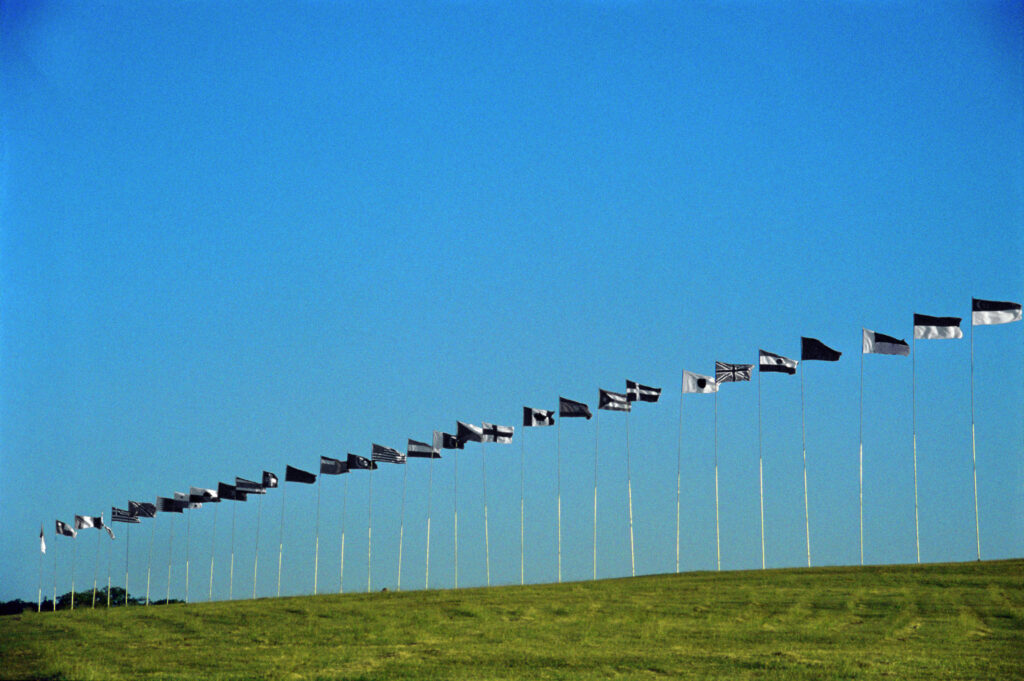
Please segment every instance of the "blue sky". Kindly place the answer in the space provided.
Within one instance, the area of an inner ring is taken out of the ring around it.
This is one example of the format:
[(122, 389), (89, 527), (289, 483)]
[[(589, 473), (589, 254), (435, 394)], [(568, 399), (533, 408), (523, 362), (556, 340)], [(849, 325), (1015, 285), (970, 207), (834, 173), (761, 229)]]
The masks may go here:
[[(0, 599), (36, 596), (39, 523), (47, 527), (46, 586), (70, 589), (72, 542), (52, 536), (53, 522), (183, 490), (296, 466), (315, 470), (319, 455), (368, 454), (372, 442), (398, 447), (464, 420), (516, 424), (516, 442), (485, 450), (493, 583), (519, 581), (519, 456), (526, 460), (527, 581), (555, 579), (555, 455), (560, 440), (565, 579), (590, 577), (594, 452), (599, 452), (599, 576), (629, 574), (624, 416), (607, 412), (592, 420), (521, 433), (521, 407), (555, 408), (559, 394), (596, 405), (598, 387), (621, 391), (626, 378), (665, 388), (661, 403), (639, 406), (628, 420), (638, 572), (674, 570), (676, 451), (682, 450), (682, 570), (714, 569), (714, 398), (679, 394), (681, 369), (711, 373), (715, 361), (756, 362), (758, 347), (796, 357), (801, 335), (816, 337), (845, 353), (839, 363), (804, 366), (812, 553), (815, 565), (858, 562), (857, 472), (861, 326), (909, 340), (913, 313), (969, 317), (970, 298), (1024, 299), (1024, 16), (1018, 3), (374, 3), (104, 3), (8, 2), (0, 10), (2, 72), (0, 257), (0, 539), (9, 552), (0, 569)], [(922, 561), (970, 560), (975, 554), (970, 457), (970, 343), (965, 340), (918, 342), (915, 351)], [(1024, 553), (1024, 358), (1019, 324), (976, 329), (975, 390), (982, 555), (988, 559)], [(914, 561), (910, 358), (869, 356), (864, 359), (865, 561)], [(761, 385), (768, 565), (804, 564), (799, 376), (767, 375)], [(717, 403), (723, 568), (759, 568), (757, 384), (724, 385)], [(170, 557), (173, 596), (183, 597), (185, 518), (163, 516), (131, 531), (129, 588), (137, 594), (154, 536), (152, 591), (163, 594)], [(211, 551), (215, 552), (214, 597), (227, 598), (231, 508), (195, 510), (189, 524), (190, 598), (205, 598)], [(459, 456), (460, 586), (484, 583), (481, 448), (472, 444)], [(283, 593), (311, 593), (316, 489), (288, 485)], [(402, 468), (373, 472), (373, 586), (395, 587)], [(408, 467), (402, 587), (423, 586), (428, 464)], [(431, 586), (451, 586), (453, 457), (433, 468)], [(345, 590), (366, 588), (367, 473), (347, 480)], [(343, 479), (330, 478), (321, 487), (320, 589), (338, 590)], [(273, 594), (283, 493), (263, 499), (258, 593)], [(237, 507), (235, 595), (251, 593), (256, 503)], [(98, 545), (88, 531), (75, 540), (76, 586), (93, 581)], [(123, 583), (125, 528), (99, 544), (100, 574), (110, 560)]]

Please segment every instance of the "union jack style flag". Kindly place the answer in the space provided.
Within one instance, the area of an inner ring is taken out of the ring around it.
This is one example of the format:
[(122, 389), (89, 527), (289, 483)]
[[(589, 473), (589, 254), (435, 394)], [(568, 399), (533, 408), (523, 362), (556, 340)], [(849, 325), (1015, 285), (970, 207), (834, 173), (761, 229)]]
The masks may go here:
[(715, 377), (716, 383), (731, 382), (750, 381), (753, 364), (730, 364), (716, 361), (716, 370)]

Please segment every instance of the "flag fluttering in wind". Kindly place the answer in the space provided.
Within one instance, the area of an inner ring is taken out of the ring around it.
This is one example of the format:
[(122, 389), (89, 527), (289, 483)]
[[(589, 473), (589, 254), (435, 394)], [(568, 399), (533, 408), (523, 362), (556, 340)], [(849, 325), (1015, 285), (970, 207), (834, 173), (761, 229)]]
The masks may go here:
[(914, 339), (959, 339), (963, 337), (963, 333), (960, 327), (961, 317), (934, 317), (926, 315), (914, 314)]
[(882, 354), (891, 355), (908, 356), (910, 352), (909, 344), (904, 340), (869, 330), (865, 328), (863, 330), (863, 337), (862, 342), (863, 354)]
[(189, 508), (199, 508), (200, 506), (194, 506), (190, 504), (215, 503), (220, 501), (219, 495), (217, 490), (204, 488), (190, 487), (188, 498), (190, 505)]
[(455, 435), (447, 433), (441, 433), (442, 439), (442, 449), (464, 449), (464, 443)]
[(840, 359), (842, 352), (832, 349), (817, 339), (805, 337), (801, 337), (801, 360), (832, 361), (837, 361)]
[(40, 536), (40, 547), (41, 553), (45, 554), (46, 552), (45, 534), (43, 525), (41, 523), (40, 533), (39, 538)]
[(297, 482), (305, 484), (312, 484), (316, 482), (316, 475), (312, 473), (290, 466), (286, 466), (286, 471), (285, 482)]
[(161, 497), (156, 497), (156, 507), (159, 512), (166, 512), (183, 513), (186, 504), (176, 499)]
[(486, 422), (482, 422), (482, 442), (507, 443), (511, 443), (514, 433), (514, 428), (511, 426), (503, 426)]
[(217, 493), (219, 499), (238, 501), (247, 501), (247, 495), (243, 492), (239, 491), (234, 485), (219, 482)]
[(470, 442), (483, 442), (483, 430), (481, 426), (477, 426), (459, 421), (457, 423), (457, 438), (461, 443)]
[(108, 525), (104, 525), (102, 529), (106, 531), (110, 538), (112, 540), (116, 539), (111, 527)]
[(798, 361), (776, 354), (759, 349), (759, 370), (762, 372), (773, 372), (786, 373), (792, 375), (796, 373)]
[(584, 417), (588, 419), (592, 418), (592, 414), (588, 406), (584, 403), (571, 400), (559, 396), (559, 415), (561, 418)]
[(265, 489), (278, 487), (278, 477), (273, 473), (266, 471), (264, 471), (262, 475), (262, 487)]
[(96, 517), (75, 515), (75, 530), (93, 528), (98, 529), (102, 529), (104, 525), (102, 517)]
[(70, 537), (74, 538), (77, 534), (77, 531), (73, 528), (60, 520), (56, 520), (56, 534)]
[(440, 442), (434, 445), (416, 441), (412, 439), (408, 439), (407, 456), (414, 458), (441, 458), (439, 450), (440, 448)]
[(599, 400), (598, 409), (606, 410), (627, 411), (631, 411), (631, 404), (626, 395), (609, 391), (603, 389), (599, 389)]
[(1022, 320), (1022, 304), (1013, 302), (981, 300), (972, 298), (972, 325), (985, 325), (1009, 323)]
[(338, 459), (322, 456), (320, 458), (320, 473), (328, 475), (338, 475), (348, 473), (348, 467), (347, 463)]
[(349, 453), (347, 456), (347, 463), (349, 470), (374, 470), (378, 469), (377, 464), (371, 460), (361, 456)]
[(661, 389), (643, 385), (630, 380), (626, 380), (626, 393), (628, 401), (632, 402), (636, 401), (657, 402), (661, 393)]
[(548, 410), (536, 409), (528, 407), (523, 407), (523, 427), (548, 426), (554, 425), (554, 410)]
[(174, 499), (182, 503), (182, 509), (198, 509), (202, 507), (202, 502), (192, 500), (191, 494), (187, 494), (182, 492), (173, 492)]
[(753, 364), (732, 364), (716, 361), (716, 372), (715, 379), (717, 383), (750, 381)]
[(371, 454), (373, 461), (396, 464), (402, 464), (406, 463), (406, 454), (395, 449), (377, 444), (372, 444)]
[(266, 494), (264, 487), (260, 483), (242, 478), (236, 476), (236, 480), (235, 487), (237, 491), (247, 494)]
[(154, 518), (157, 511), (156, 505), (146, 502), (129, 501), (129, 512), (133, 515), (140, 518)]
[(698, 374), (683, 370), (682, 393), (712, 393), (717, 392), (719, 386), (716, 380), (712, 377)]
[(140, 521), (138, 517), (134, 515), (129, 511), (115, 507), (111, 507), (111, 522), (117, 522), (138, 524)]

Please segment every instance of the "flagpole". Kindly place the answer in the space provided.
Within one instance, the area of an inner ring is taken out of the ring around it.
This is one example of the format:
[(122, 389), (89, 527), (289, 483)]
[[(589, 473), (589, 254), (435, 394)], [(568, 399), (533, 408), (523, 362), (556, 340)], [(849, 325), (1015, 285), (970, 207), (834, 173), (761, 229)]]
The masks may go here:
[(764, 501), (763, 486), (763, 461), (762, 428), (761, 391), (760, 366), (758, 372), (757, 390), (758, 396), (758, 440), (759, 462), (759, 482), (760, 504), (762, 568), (766, 570), (765, 543)]
[(129, 558), (130, 536), (130, 527), (131, 523), (126, 525), (126, 552), (125, 585), (125, 607), (127, 607), (129, 603), (129, 592), (128, 588), (129, 574)]
[(71, 605), (70, 609), (74, 611), (75, 587), (75, 571), (77, 547), (77, 542), (74, 542), (75, 536), (72, 537), (73, 543), (72, 565), (71, 578)]
[(232, 518), (231, 541), (231, 545), (229, 575), (229, 600), (233, 600), (233, 577), (234, 555), (234, 545), (235, 531), (236, 513), (238, 500), (236, 499), (236, 503), (232, 505)]
[[(190, 566), (189, 556), (190, 538), (190, 527), (191, 513), (187, 513), (187, 519), (186, 542), (186, 556), (185, 593), (185, 604), (189, 603), (189, 588)], [(191, 511), (190, 503), (186, 501), (185, 511)], [(211, 554), (211, 575), (212, 573), (212, 552)]]
[(629, 412), (627, 412), (625, 421), (626, 423), (626, 445), (627, 467), (627, 484), (628, 496), (629, 518), (630, 544), (631, 552), (631, 570), (633, 578), (636, 575), (635, 566), (634, 532), (633, 525), (633, 510), (631, 484), (630, 449), (629, 446)]
[(321, 487), (323, 470), (317, 478), (317, 505), (315, 525), (315, 547), (314, 570), (314, 595), (317, 595), (318, 589), (318, 565), (319, 543), (319, 527), (320, 505)]
[(94, 564), (94, 581), (92, 593), (92, 602), (91, 609), (95, 608), (98, 574), (99, 551), (100, 545), (100, 532), (98, 532)]
[(208, 601), (212, 601), (212, 592), (214, 569), (216, 526), (219, 503), (214, 506), (214, 512), (213, 529), (211, 537), (211, 555), (209, 581)]
[(525, 434), (526, 430), (524, 426), (521, 439), (521, 456), (520, 485), (521, 490), (520, 509), (520, 537), (521, 559), (520, 571), (521, 585), (525, 585), (525, 538), (524, 529), (525, 525), (524, 502), (524, 480), (525, 458)]
[(155, 513), (151, 527), (151, 536), (149, 544), (147, 563), (147, 580), (145, 606), (149, 606), (150, 601), (151, 567), (152, 563), (152, 550), (154, 541), (156, 520)]
[(682, 384), (681, 384), (677, 450), (677, 478), (676, 501), (676, 533), (675, 537), (676, 557), (676, 573), (680, 572), (680, 523), (681, 519), (680, 512), (681, 480), (681, 460), (682, 438), (683, 408), (683, 401)]
[(425, 590), (429, 589), (430, 544), (431, 528), (431, 512), (432, 490), (432, 478), (435, 453), (432, 447), (431, 457), (429, 465), (428, 480), (427, 514), (426, 537), (425, 568)]
[(458, 590), (458, 525), (457, 502), (457, 476), (458, 448), (453, 450), (454, 454), (453, 508), (454, 518), (454, 588)]
[(344, 494), (342, 512), (341, 535), (340, 560), (339, 573), (339, 594), (343, 593), (344, 554), (345, 544), (345, 530), (348, 484), (348, 478), (346, 475), (345, 479)]
[(807, 470), (806, 437), (805, 417), (804, 394), (804, 372), (801, 370), (801, 419), (802, 441), (803, 475), (805, 511), (805, 528), (806, 540), (807, 562), (809, 568), (811, 565), (810, 543), (809, 526), (809, 516), (808, 493)]
[[(42, 595), (42, 576), (43, 558), (44, 552), (40, 551), (38, 562), (38, 585), (37, 608), (37, 612), (41, 612)], [(42, 526), (41, 527), (41, 537), (44, 537)]]
[(279, 545), (278, 570), (277, 573), (277, 597), (280, 597), (281, 589), (281, 577), (283, 550), (283, 532), (285, 512), (285, 504), (287, 484), (287, 476), (286, 474), (285, 482), (281, 484), (282, 494), (282, 502), (280, 518)]
[(483, 503), (485, 526), (485, 544), (486, 572), (487, 586), (490, 587), (490, 565), (489, 542), (489, 535), (488, 512), (486, 490), (486, 479), (485, 450), (484, 443), (481, 441), (482, 482)]
[(106, 594), (107, 598), (107, 607), (109, 612), (110, 604), (111, 574), (112, 553), (113, 553), (112, 546), (108, 551), (108, 561), (107, 590)]
[(169, 599), (171, 580), (171, 573), (172, 575), (171, 567), (173, 552), (173, 534), (174, 528), (173, 521), (171, 521), (170, 529), (168, 559), (168, 574), (166, 588), (166, 592), (165, 605), (169, 603)]
[(557, 562), (558, 568), (557, 573), (558, 583), (562, 582), (562, 542), (561, 519), (560, 469), (560, 428), (561, 414), (556, 426), (556, 477), (557, 499)]
[(971, 366), (970, 371), (971, 389), (970, 393), (971, 407), (971, 432), (972, 454), (972, 467), (974, 498), (974, 509), (976, 533), (977, 555), (977, 560), (981, 561), (980, 546), (980, 530), (978, 500), (978, 491), (976, 465), (975, 427), (974, 406), (974, 343), (973, 338), (974, 334), (973, 311), (972, 313), (970, 343), (970, 356)]
[(260, 530), (262, 509), (262, 502), (263, 494), (260, 494), (258, 501), (258, 508), (257, 523), (255, 541), (253, 581), (252, 594), (252, 598), (255, 599), (257, 590), (258, 560)]
[(719, 500), (718, 460), (718, 411), (717, 407), (718, 399), (716, 389), (714, 401), (714, 469), (715, 491), (715, 520), (716, 542), (716, 552), (717, 570), (721, 571), (720, 546)]
[(371, 568), (372, 548), (372, 466), (372, 462), (370, 472), (371, 475), (368, 490), (368, 547), (367, 570), (367, 593), (371, 592), (371, 579), (372, 573)]
[(860, 398), (859, 411), (860, 415), (859, 422), (859, 438), (860, 442), (859, 447), (859, 516), (860, 538), (860, 564), (864, 565), (864, 533), (863, 510), (863, 387), (864, 365), (864, 352), (862, 351), (860, 355)]
[(400, 536), (398, 558), (397, 580), (396, 591), (401, 591), (401, 580), (402, 560), (404, 537), (404, 516), (406, 489), (408, 466), (408, 459), (403, 465), (403, 481), (400, 514)]
[(913, 339), (912, 364), (912, 432), (913, 454), (914, 488), (915, 541), (916, 543), (916, 555), (917, 563), (920, 563), (919, 509), (918, 498), (917, 459), (916, 434), (916, 333)]
[(58, 565), (56, 549), (56, 534), (55, 536), (53, 555), (53, 561), (54, 565), (53, 570), (53, 611), (56, 612), (57, 608), (57, 577)]
[(596, 580), (597, 554), (597, 507), (598, 459), (600, 411), (598, 411), (595, 421), (595, 446), (594, 469), (594, 485), (593, 508), (593, 579)]

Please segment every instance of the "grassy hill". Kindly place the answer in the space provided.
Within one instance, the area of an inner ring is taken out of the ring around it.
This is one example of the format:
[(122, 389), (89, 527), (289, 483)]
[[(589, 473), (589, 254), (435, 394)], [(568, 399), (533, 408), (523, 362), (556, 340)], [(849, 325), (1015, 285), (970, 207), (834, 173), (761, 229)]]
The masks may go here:
[(34, 614), (0, 618), (0, 679), (591, 679), (615, 677), (625, 679), (1024, 679), (1024, 560), (990, 562), (915, 566), (849, 567), (668, 575), (558, 585), (290, 598)]

